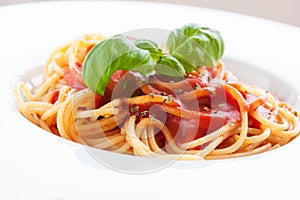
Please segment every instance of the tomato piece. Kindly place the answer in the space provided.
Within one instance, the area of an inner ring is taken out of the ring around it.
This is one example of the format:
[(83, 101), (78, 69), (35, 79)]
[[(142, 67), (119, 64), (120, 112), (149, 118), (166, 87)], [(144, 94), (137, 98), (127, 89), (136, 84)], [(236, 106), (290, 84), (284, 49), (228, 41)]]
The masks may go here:
[(48, 98), (48, 102), (52, 104), (54, 104), (58, 99), (59, 94), (59, 90), (57, 89), (52, 92), (50, 94)]
[[(200, 113), (199, 118), (194, 118), (190, 119), (182, 118), (177, 116), (169, 115), (166, 124), (170, 130), (174, 138), (177, 143), (185, 143), (205, 136), (219, 129), (223, 126), (229, 123), (233, 123), (241, 120), (239, 108), (235, 99), (224, 88), (220, 86), (220, 87), (215, 88), (215, 94), (214, 94), (207, 98), (208, 97), (198, 99), (198, 102), (193, 102), (196, 100), (192, 98), (191, 102), (187, 101), (181, 106), (191, 110), (196, 111)], [(197, 104), (196, 106), (192, 104)]]
[(129, 98), (133, 96), (142, 95), (140, 88), (144, 79), (139, 73), (130, 71), (122, 70), (117, 70), (111, 77), (110, 81), (106, 87), (105, 93), (105, 97), (109, 99), (109, 100), (117, 98)]
[(204, 113), (198, 118), (194, 118), (190, 119), (182, 118), (177, 116), (169, 115), (166, 122), (166, 125), (169, 129), (176, 142), (180, 144), (192, 141), (199, 138), (203, 137), (219, 129), (223, 126), (230, 122), (234, 122), (240, 120), (239, 116), (234, 112), (222, 113)]
[(64, 73), (63, 79), (67, 82), (67, 85), (78, 90), (81, 90), (87, 88), (87, 87), (83, 81), (82, 78), (81, 74), (76, 74), (73, 72), (68, 68), (67, 68)]

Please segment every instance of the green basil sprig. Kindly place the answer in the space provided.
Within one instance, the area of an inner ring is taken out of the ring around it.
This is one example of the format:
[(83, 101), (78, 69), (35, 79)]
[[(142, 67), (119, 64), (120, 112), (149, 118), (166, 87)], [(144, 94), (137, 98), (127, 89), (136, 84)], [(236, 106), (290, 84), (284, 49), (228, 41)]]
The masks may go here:
[(216, 65), (218, 61), (224, 53), (224, 43), (220, 33), (216, 30), (194, 24), (188, 24), (171, 32), (167, 40), (167, 46), (168, 54), (163, 52), (155, 42), (146, 39), (134, 40), (130, 39), (123, 35), (117, 35), (104, 40), (93, 47), (87, 55), (83, 63), (82, 72), (83, 80), (91, 90), (98, 94), (103, 95), (106, 87), (113, 73), (118, 70), (130, 70), (138, 72), (145, 76), (153, 73), (153, 71), (159, 74), (172, 77), (184, 76), (186, 72), (191, 72), (199, 66), (205, 66), (210, 67)]
[(219, 31), (209, 28), (200, 26), (196, 24), (188, 24), (171, 32), (168, 38), (167, 43), (167, 47), (169, 51), (170, 55), (178, 59), (184, 66), (186, 71), (190, 72), (200, 66), (204, 66), (211, 67), (216, 66), (217, 62), (222, 56), (224, 52), (224, 42), (219, 32)]
[(156, 63), (154, 68), (157, 74), (168, 76), (175, 77), (183, 77), (185, 74), (185, 70), (181, 63), (175, 58), (172, 56), (167, 54), (163, 54), (162, 49), (158, 47), (158, 45), (152, 41), (151, 40), (141, 39), (142, 40), (137, 40), (134, 42), (136, 46), (142, 49), (147, 50), (149, 51), (153, 59)]

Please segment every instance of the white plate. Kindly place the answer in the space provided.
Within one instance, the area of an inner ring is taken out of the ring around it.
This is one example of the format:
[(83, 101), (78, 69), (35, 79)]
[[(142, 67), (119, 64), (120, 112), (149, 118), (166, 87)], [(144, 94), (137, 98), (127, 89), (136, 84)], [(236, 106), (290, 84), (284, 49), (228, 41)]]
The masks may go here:
[[(106, 167), (93, 158), (85, 147), (62, 139), (48, 133), (34, 126), (18, 113), (12, 101), (12, 86), (18, 77), (30, 69), (43, 64), (50, 53), (57, 47), (83, 34), (98, 32), (109, 35), (140, 28), (157, 28), (172, 29), (190, 22), (199, 23), (220, 30), (225, 40), (225, 52), (224, 59), (227, 65), (249, 82), (259, 81), (258, 84), (273, 90), (296, 106), (296, 99), (299, 92), (299, 63), (300, 29), (266, 20), (227, 12), (179, 5), (132, 2), (80, 2), (55, 2), (37, 3), (0, 7), (0, 39), (1, 71), (0, 76), (1, 94), (0, 98), (1, 104), (0, 183), (0, 199), (97, 199), (110, 197), (140, 199), (175, 198), (187, 199), (198, 198), (222, 199), (226, 198), (237, 199), (299, 199), (300, 195), (296, 181), (300, 179), (300, 142), (299, 138), (282, 148), (256, 156), (240, 159), (206, 162), (178, 162), (155, 172), (138, 176), (122, 173)], [(97, 150), (97, 154), (115, 164), (127, 162), (130, 168), (133, 164), (144, 167), (157, 162), (152, 160), (126, 156)]]

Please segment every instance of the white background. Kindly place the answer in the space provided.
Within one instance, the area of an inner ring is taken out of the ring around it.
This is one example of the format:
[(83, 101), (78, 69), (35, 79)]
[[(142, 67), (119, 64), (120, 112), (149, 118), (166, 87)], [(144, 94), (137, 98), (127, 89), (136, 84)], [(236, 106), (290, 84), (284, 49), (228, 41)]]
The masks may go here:
[[(151, 0), (154, 2), (164, 2), (191, 5), (206, 7), (211, 8), (231, 11), (266, 18), (277, 21), (297, 26), (300, 26), (300, 0)], [(3, 5), (18, 3), (39, 1), (37, 0), (0, 0), (0, 6)], [(147, 0), (140, 0), (145, 1)]]

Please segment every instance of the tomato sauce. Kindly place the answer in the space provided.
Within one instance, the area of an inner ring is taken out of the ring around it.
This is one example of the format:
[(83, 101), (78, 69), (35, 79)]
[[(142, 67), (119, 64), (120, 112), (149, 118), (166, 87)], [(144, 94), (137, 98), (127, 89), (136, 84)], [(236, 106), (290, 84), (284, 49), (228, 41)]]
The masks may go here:
[[(206, 104), (198, 104), (199, 117), (185, 118), (167, 113), (165, 111), (163, 108), (163, 103), (152, 103), (132, 105), (129, 107), (129, 111), (130, 115), (135, 115), (137, 118), (137, 122), (139, 122), (141, 118), (148, 117), (152, 117), (159, 120), (166, 125), (169, 129), (174, 140), (179, 144), (186, 143), (209, 134), (217, 130), (223, 126), (229, 123), (233, 123), (241, 120), (239, 111), (237, 103), (234, 98), (230, 96), (227, 92), (220, 88), (216, 90), (216, 94), (209, 99), (205, 99)], [(181, 104), (182, 107), (190, 108), (187, 101), (185, 105)], [(163, 138), (159, 131), (157, 138)]]
[[(173, 95), (180, 104), (181, 108), (195, 111), (199, 113), (199, 117), (185, 118), (168, 113), (163, 109), (164, 103), (149, 103), (129, 106), (128, 111), (130, 115), (135, 115), (138, 123), (143, 118), (149, 117), (159, 120), (168, 127), (174, 140), (179, 144), (188, 142), (212, 133), (228, 123), (233, 123), (241, 120), (240, 118), (240, 114), (236, 100), (219, 84), (211, 84), (201, 76), (193, 74), (187, 74), (187, 78), (183, 80), (185, 87), (176, 88), (181, 92), (171, 91), (164, 86), (151, 83), (149, 83), (157, 93), (168, 95)], [(123, 70), (117, 70), (112, 76), (106, 88), (104, 96), (96, 95), (95, 98), (95, 107), (99, 107), (114, 98), (126, 98), (138, 95), (144, 95), (140, 89), (145, 78), (136, 73)], [(83, 82), (80, 74), (75, 75), (69, 70), (65, 71), (64, 78), (70, 86), (79, 90), (87, 88)], [(206, 87), (213, 91), (210, 96), (196, 99), (186, 100), (181, 99), (181, 95), (199, 88), (204, 88)], [(163, 144), (165, 139), (162, 133), (157, 129), (156, 141), (161, 145)]]
[(166, 122), (167, 127), (169, 128), (176, 142), (181, 143), (186, 143), (204, 136), (209, 134), (217, 130), (223, 126), (229, 123), (233, 123), (241, 120), (239, 111), (237, 106), (236, 106), (234, 101), (231, 101), (229, 97), (227, 97), (225, 102), (216, 105), (208, 104), (207, 106), (199, 105), (199, 111), (201, 114), (199, 118), (194, 118), (190, 119), (178, 117), (179, 116), (168, 115), (168, 119)]

